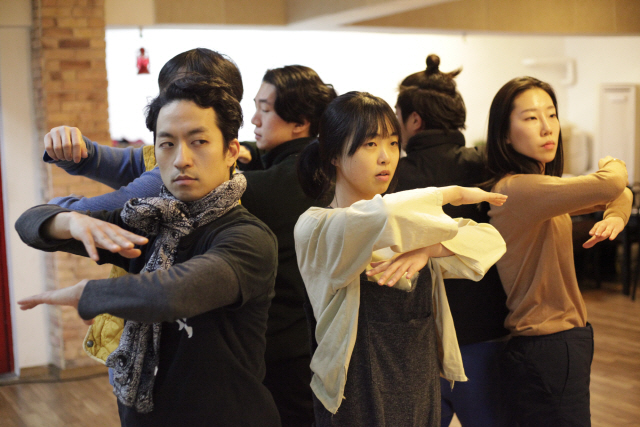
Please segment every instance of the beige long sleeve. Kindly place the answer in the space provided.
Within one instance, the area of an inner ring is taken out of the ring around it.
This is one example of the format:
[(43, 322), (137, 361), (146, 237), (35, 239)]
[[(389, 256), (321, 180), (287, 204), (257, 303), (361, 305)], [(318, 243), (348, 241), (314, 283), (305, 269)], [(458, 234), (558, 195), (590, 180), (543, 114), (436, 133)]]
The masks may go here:
[(492, 206), (489, 214), (491, 222), (502, 235), (507, 245), (507, 251), (497, 264), (499, 273), (507, 295), (508, 315), (504, 325), (515, 335), (544, 335), (587, 325), (586, 309), (578, 287), (573, 258), (572, 227), (570, 213), (595, 211), (606, 207), (606, 216), (616, 215), (627, 221), (630, 214), (631, 202), (625, 189), (626, 181), (626, 169), (623, 163), (614, 161), (607, 164), (597, 172), (589, 175), (572, 178), (561, 178), (542, 175), (516, 175), (505, 177), (493, 189), (509, 196), (507, 203), (500, 207)]

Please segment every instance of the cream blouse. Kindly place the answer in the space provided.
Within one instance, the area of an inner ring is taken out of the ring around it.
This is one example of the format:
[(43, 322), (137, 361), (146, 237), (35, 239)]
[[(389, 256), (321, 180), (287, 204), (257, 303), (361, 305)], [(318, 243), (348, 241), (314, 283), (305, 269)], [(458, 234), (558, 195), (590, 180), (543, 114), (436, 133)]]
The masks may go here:
[(442, 193), (437, 187), (400, 192), (355, 203), (347, 208), (328, 209), (312, 207), (299, 218), (294, 230), (298, 263), (310, 300), (317, 323), (315, 334), (318, 345), (311, 362), (313, 374), (311, 389), (329, 412), (336, 413), (342, 401), (349, 363), (356, 340), (360, 295), (360, 275), (371, 262), (373, 253), (387, 248), (398, 254), (439, 243), (454, 252), (454, 256), (430, 259), (428, 265), (431, 271), (434, 288), (434, 307), (439, 335), (439, 351), (443, 376), (451, 380), (466, 381), (454, 328), (444, 288), (443, 278), (465, 278), (478, 281), (494, 263), (504, 254), (506, 247), (501, 235), (489, 224), (479, 224), (467, 219), (453, 220), (442, 211)]

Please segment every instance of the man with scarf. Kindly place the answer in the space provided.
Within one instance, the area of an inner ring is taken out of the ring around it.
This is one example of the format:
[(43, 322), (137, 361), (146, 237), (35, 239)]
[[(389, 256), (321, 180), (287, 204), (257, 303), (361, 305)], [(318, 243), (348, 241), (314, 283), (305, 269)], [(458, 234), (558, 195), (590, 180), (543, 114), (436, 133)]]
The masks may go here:
[(24, 310), (43, 303), (76, 307), (80, 316), (87, 321), (101, 313), (109, 313), (127, 319), (119, 348), (108, 357), (106, 365), (114, 369), (114, 389), (123, 426), (240, 426), (279, 426), (279, 416), (271, 395), (263, 385), (266, 320), (273, 292), (277, 258), (277, 246), (274, 234), (260, 221), (237, 204), (247, 184), (242, 174), (231, 175), (239, 152), (237, 133), (242, 121), (241, 109), (228, 84), (199, 77), (187, 77), (174, 82), (148, 106), (147, 127), (154, 133), (155, 153), (163, 183), (160, 196), (130, 200), (123, 209), (111, 212), (89, 212), (85, 215), (52, 205), (37, 206), (24, 213), (16, 223), (16, 229), (26, 244), (45, 251), (64, 251), (90, 257), (98, 262), (118, 265), (138, 274), (111, 279), (84, 281), (68, 288), (42, 293), (18, 302)]

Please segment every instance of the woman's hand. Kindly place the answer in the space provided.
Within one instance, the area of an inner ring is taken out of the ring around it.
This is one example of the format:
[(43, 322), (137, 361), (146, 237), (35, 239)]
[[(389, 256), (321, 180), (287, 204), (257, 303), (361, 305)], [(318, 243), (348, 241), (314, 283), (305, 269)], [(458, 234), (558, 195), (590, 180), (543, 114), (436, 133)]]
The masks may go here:
[(366, 272), (366, 276), (373, 276), (385, 272), (378, 281), (379, 285), (393, 286), (406, 272), (406, 278), (409, 279), (417, 272), (423, 268), (431, 257), (442, 257), (454, 255), (453, 253), (439, 243), (430, 246), (418, 249), (401, 254), (389, 260), (371, 263), (372, 269)]
[(451, 204), (456, 206), (466, 204), (477, 204), (485, 201), (493, 205), (502, 206), (506, 201), (508, 196), (498, 193), (488, 192), (479, 188), (471, 187), (450, 186), (441, 188), (443, 195), (443, 204)]
[(599, 242), (607, 239), (614, 240), (623, 229), (625, 225), (621, 217), (612, 216), (596, 223), (589, 232), (592, 237), (582, 245), (585, 248), (590, 248)]
[[(77, 309), (79, 301), (88, 280), (84, 279), (75, 285), (65, 288), (46, 292), (31, 296), (18, 301), (21, 310), (28, 310), (42, 304), (69, 306), (73, 307)], [(83, 322), (90, 324), (94, 321), (91, 320)]]
[(88, 154), (85, 142), (79, 129), (74, 127), (60, 126), (50, 130), (44, 137), (44, 142), (45, 150), (50, 157), (55, 161), (72, 161), (76, 163), (80, 162), (82, 158), (87, 158)]

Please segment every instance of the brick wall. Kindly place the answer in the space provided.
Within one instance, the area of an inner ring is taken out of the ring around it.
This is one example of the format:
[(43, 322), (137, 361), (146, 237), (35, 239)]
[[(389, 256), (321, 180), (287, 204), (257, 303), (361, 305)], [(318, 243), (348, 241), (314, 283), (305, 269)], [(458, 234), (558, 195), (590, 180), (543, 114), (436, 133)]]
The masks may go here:
[[(76, 126), (91, 139), (100, 143), (110, 144), (105, 57), (105, 37), (104, 0), (32, 0), (33, 16), (32, 51), (33, 80), (38, 130), (41, 138), (53, 127), (64, 125)], [(69, 371), (90, 369), (97, 364), (84, 355), (81, 345), (87, 328), (77, 315), (75, 309), (65, 308), (50, 308), (50, 339), (54, 366)], [(53, 254), (47, 260), (47, 284), (51, 290), (73, 285), (82, 279), (104, 278), (108, 275), (109, 266), (100, 267), (88, 259), (67, 254)], [(93, 196), (109, 191), (107, 187), (84, 178), (70, 176), (55, 167), (43, 164), (43, 200), (74, 194)]]

